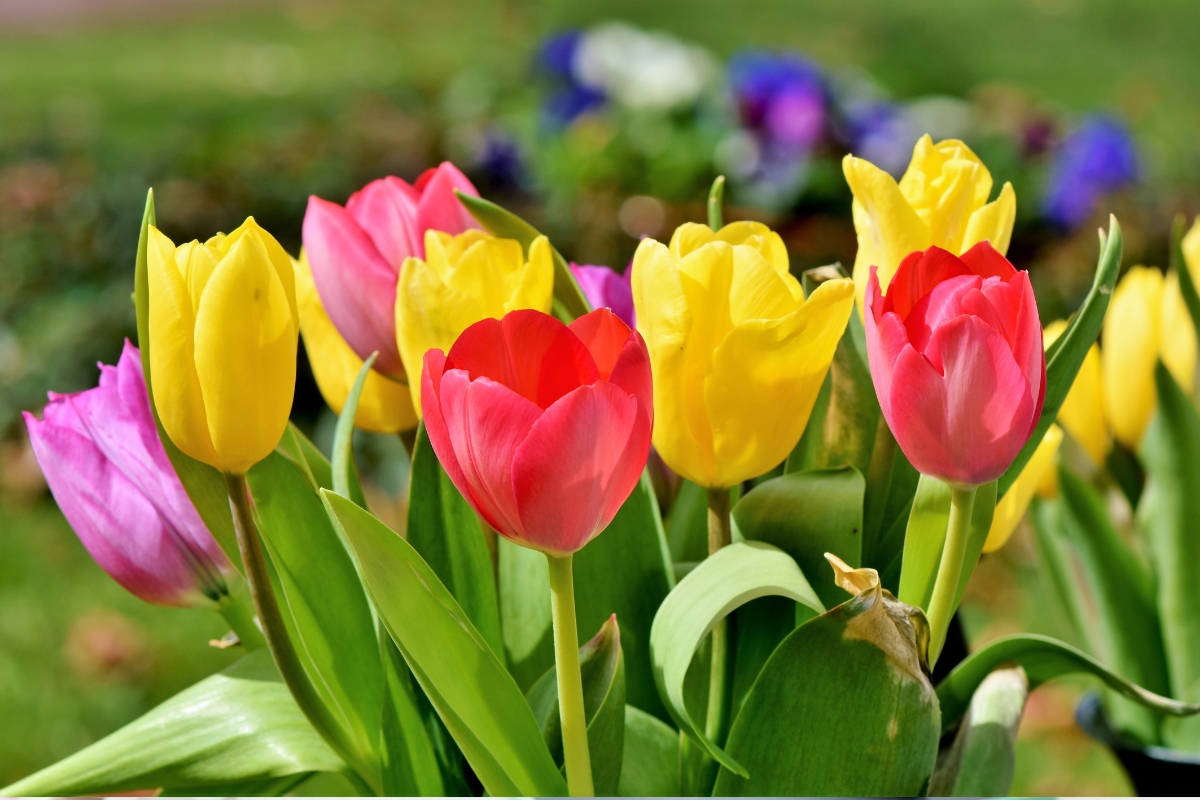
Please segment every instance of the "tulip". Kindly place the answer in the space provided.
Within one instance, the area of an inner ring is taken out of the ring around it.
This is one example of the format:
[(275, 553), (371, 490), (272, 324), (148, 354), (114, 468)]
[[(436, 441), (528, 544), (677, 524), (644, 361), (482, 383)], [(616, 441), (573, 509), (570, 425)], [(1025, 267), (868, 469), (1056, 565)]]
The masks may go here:
[(1063, 436), (1062, 428), (1052, 424), (1017, 478), (997, 504), (993, 514), (991, 526), (983, 548), (983, 553), (990, 553), (1000, 549), (1011, 537), (1034, 496), (1051, 497), (1057, 494), (1057, 477), (1056, 458)]
[[(306, 254), (302, 252), (299, 261), (294, 261), (297, 303), (300, 329), (313, 373), (322, 395), (334, 413), (340, 414), (364, 362), (344, 340), (327, 315), (315, 286)], [(360, 397), (355, 420), (355, 427), (378, 433), (394, 433), (415, 428), (417, 421), (408, 387), (390, 379), (372, 369), (368, 372)]]
[(1105, 412), (1116, 439), (1129, 448), (1136, 449), (1156, 407), (1156, 393), (1154, 383), (1154, 368), (1158, 357), (1163, 288), (1163, 276), (1159, 270), (1140, 266), (1131, 269), (1119, 282), (1113, 294), (1103, 327), (1102, 371)]
[[(1103, 465), (1111, 447), (1110, 437), (1104, 414), (1101, 357), (1098, 345), (1092, 344), (1058, 413), (1057, 420), (1071, 437), (1081, 445), (1095, 464)], [(1043, 332), (1044, 345), (1048, 349), (1066, 329), (1067, 321), (1059, 320), (1048, 325)]]
[(568, 326), (539, 311), (512, 311), (501, 320), (485, 319), (468, 327), (445, 355), (437, 348), (426, 353), (422, 397), (424, 417), (432, 445), (450, 478), (472, 506), (498, 533), (524, 546), (558, 556), (575, 552), (606, 527), (639, 479), (649, 451), (653, 413), (650, 364), (643, 339), (606, 308), (584, 315)]
[(800, 439), (853, 306), (853, 283), (845, 279), (826, 281), (806, 300), (799, 282), (789, 273), (787, 252), (779, 236), (760, 223), (737, 222), (715, 231), (704, 225), (686, 224), (676, 230), (668, 247), (651, 239), (643, 240), (634, 257), (632, 279), (638, 329), (646, 339), (655, 376), (655, 447), (669, 467), (683, 476), (710, 489), (724, 489), (768, 471), (784, 460)]
[(867, 289), (866, 336), (871, 373), (882, 412), (905, 455), (917, 470), (956, 486), (971, 488), (999, 478), (1027, 440), (1040, 416), (1045, 386), (1045, 360), (1035, 298), (1026, 272), (1017, 270), (991, 245), (983, 241), (959, 258), (936, 246), (905, 258), (885, 296), (873, 268)]
[(33, 450), (59, 507), (94, 560), (125, 589), (148, 602), (166, 606), (212, 607), (228, 595), (225, 578), (233, 568), (203, 523), (176, 474), (159, 439), (147, 393), (138, 349), (127, 341), (117, 366), (100, 365), (99, 387), (70, 395), (51, 394), (41, 421), (26, 411), (24, 417)]
[(165, 235), (151, 226), (147, 254), (151, 383), (156, 407), (165, 432), (184, 453), (229, 474), (243, 474), (275, 448), (287, 426), (294, 390), (298, 331), (293, 269), (290, 257), (270, 235), (250, 218), (230, 235), (219, 234), (203, 244), (194, 241), (177, 247)]
[(447, 350), (468, 327), (485, 318), (499, 318), (514, 310), (527, 309), (550, 312), (553, 293), (553, 264), (550, 243), (541, 235), (530, 244), (527, 257), (516, 240), (500, 239), (472, 230), (456, 236), (430, 230), (425, 237), (426, 259), (408, 258), (401, 267), (394, 312), (399, 352), (408, 375), (413, 407), (421, 414), (422, 366), (425, 355), (430, 349)]
[(1003, 256), (1008, 250), (1017, 205), (1011, 184), (1006, 183), (995, 201), (987, 202), (994, 182), (987, 168), (965, 144), (957, 140), (945, 140), (935, 145), (927, 134), (917, 141), (909, 167), (898, 184), (890, 175), (865, 160), (847, 154), (843, 162), (843, 171), (854, 196), (852, 211), (858, 238), (858, 249), (853, 271), (860, 311), (865, 314), (865, 294), (871, 266), (877, 267), (880, 288), (886, 291), (902, 260), (909, 254), (935, 246), (959, 256), (985, 239)]
[(333, 324), (361, 360), (378, 351), (375, 370), (402, 381), (405, 375), (396, 340), (395, 315), (397, 280), (402, 265), (408, 257), (425, 258), (425, 233), (431, 229), (456, 234), (479, 227), (454, 194), (455, 190), (474, 196), (478, 193), (468, 179), (448, 161), (426, 172), (412, 185), (394, 176), (373, 181), (350, 197), (345, 207), (311, 196), (303, 225), (303, 241), (321, 300)]
[(634, 310), (631, 279), (632, 263), (621, 273), (604, 266), (582, 265), (571, 263), (569, 266), (591, 308), (610, 308), (624, 322), (631, 328), (636, 327), (636, 316)]

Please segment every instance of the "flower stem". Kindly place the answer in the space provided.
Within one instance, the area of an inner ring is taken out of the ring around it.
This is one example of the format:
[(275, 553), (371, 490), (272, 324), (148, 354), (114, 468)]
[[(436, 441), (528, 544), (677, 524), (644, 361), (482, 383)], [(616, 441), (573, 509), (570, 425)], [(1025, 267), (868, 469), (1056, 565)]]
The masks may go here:
[(931, 632), (928, 659), (931, 670), (936, 662), (944, 645), (950, 620), (953, 616), (968, 538), (977, 487), (951, 489), (951, 507), (946, 538), (934, 588), (927, 614)]
[[(727, 719), (726, 697), (727, 667), (729, 647), (728, 636), (728, 621), (722, 618), (711, 631), (711, 660), (709, 693), (706, 718), (705, 733), (710, 740), (720, 745)], [(708, 490), (708, 547), (710, 556), (731, 543), (730, 492), (728, 488)]]
[(572, 555), (562, 557), (548, 556), (557, 681), (564, 756), (569, 792), (573, 797), (594, 795), (579, 658), (573, 586)]

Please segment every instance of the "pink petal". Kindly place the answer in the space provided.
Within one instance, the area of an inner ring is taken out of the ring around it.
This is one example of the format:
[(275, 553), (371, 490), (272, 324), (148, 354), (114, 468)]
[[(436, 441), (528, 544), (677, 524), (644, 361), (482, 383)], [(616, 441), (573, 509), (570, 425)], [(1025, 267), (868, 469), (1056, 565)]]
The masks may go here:
[(621, 352), (607, 380), (635, 397), (645, 411), (649, 421), (653, 426), (653, 388), (652, 373), (648, 351), (640, 332), (633, 331)]
[(637, 483), (650, 449), (650, 424), (639, 403), (619, 388), (603, 381), (576, 389), (546, 410), (517, 451), (512, 468), (513, 487), (524, 530), (523, 541), (539, 549), (556, 554), (576, 552), (608, 525)]
[(962, 301), (964, 296), (979, 287), (982, 281), (979, 277), (972, 275), (963, 275), (950, 278), (936, 285), (914, 305), (904, 320), (909, 340), (915, 349), (929, 356), (940, 372), (940, 363), (926, 351), (934, 332), (948, 321), (963, 314)]
[(881, 408), (886, 409), (890, 406), (895, 367), (901, 352), (906, 348), (910, 348), (907, 331), (899, 315), (893, 312), (887, 312), (876, 322), (874, 313), (866, 315), (865, 323), (869, 365), (873, 383)]
[(905, 257), (898, 268), (887, 290), (887, 300), (890, 305), (883, 310), (893, 310), (905, 320), (913, 307), (939, 284), (952, 277), (971, 274), (967, 266), (951, 253), (935, 246), (923, 252), (917, 251)]
[(960, 256), (961, 261), (966, 265), (971, 272), (982, 277), (997, 277), (1006, 282), (1010, 280), (1016, 271), (1012, 265), (1005, 257), (992, 247), (989, 241), (985, 240), (978, 243)]
[(633, 304), (630, 267), (622, 275), (605, 266), (581, 265), (570, 263), (570, 268), (591, 307), (595, 309), (608, 307), (629, 327), (636, 327), (636, 317)]
[(578, 318), (568, 326), (584, 345), (591, 355), (598, 371), (598, 378), (606, 381), (631, 334), (630, 329), (614, 312), (607, 308), (598, 309)]
[(425, 355), (423, 361), (421, 400), (424, 425), (435, 453), (444, 470), (460, 493), (471, 502), (471, 495), (468, 483), (451, 440), (443, 410), (441, 395), (442, 378), (445, 370), (446, 357), (442, 350), (430, 349)]
[(355, 219), (372, 240), (378, 251), (389, 264), (397, 275), (405, 259), (411, 256), (424, 258), (422, 234), (417, 227), (417, 211), (419, 194), (403, 180), (392, 175), (369, 183), (349, 198), (345, 207), (348, 214)]
[(478, 192), (470, 181), (451, 163), (447, 161), (439, 165), (433, 172), (422, 175), (415, 188), (421, 193), (417, 214), (417, 226), (423, 235), (426, 230), (442, 231), (454, 235), (480, 227), (454, 194), (454, 190), (473, 196), (478, 196)]

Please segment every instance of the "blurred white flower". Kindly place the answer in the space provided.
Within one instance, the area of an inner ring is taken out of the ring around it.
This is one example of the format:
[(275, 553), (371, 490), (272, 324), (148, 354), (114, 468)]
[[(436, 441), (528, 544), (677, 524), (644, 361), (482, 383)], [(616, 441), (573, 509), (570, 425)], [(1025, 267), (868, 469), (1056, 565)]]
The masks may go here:
[(693, 104), (717, 74), (716, 60), (704, 48), (684, 43), (666, 33), (641, 31), (625, 23), (613, 22), (594, 27), (585, 33), (574, 55), (572, 69), (575, 79), (582, 85), (602, 92), (619, 104), (636, 109), (667, 109)]

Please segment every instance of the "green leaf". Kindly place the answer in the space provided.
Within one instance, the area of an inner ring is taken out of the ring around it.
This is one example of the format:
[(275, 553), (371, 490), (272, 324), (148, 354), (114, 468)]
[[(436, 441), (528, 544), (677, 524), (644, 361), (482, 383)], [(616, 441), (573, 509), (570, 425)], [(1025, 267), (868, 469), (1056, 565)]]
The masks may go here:
[(811, 576), (810, 584), (825, 607), (835, 606), (845, 598), (845, 591), (836, 585), (833, 572), (824, 558), (824, 553), (831, 552), (853, 567), (861, 566), (864, 482), (859, 470), (852, 468), (815, 471), (787, 474), (760, 484), (739, 501), (733, 510), (733, 516), (744, 538), (774, 545), (792, 557), (806, 576)]
[(930, 781), (929, 796), (968, 796), (989, 797), (1004, 796), (1009, 793), (1015, 768), (1017, 735), (1029, 690), (1027, 677), (1019, 666), (995, 671), (987, 676), (974, 694), (963, 723), (959, 728), (952, 746), (939, 755), (938, 762)]
[(327, 512), (353, 547), (378, 610), (406, 662), (486, 790), (490, 795), (566, 795), (566, 784), (554, 764), (525, 698), (490, 646), (434, 572), (411, 545), (361, 508), (334, 493), (322, 491)]
[[(927, 611), (933, 591), (944, 546), (950, 511), (950, 487), (931, 476), (921, 475), (908, 521), (904, 544), (899, 600)], [(996, 502), (996, 481), (978, 487), (973, 508), (970, 533), (966, 550), (955, 605), (956, 609), (980, 555), (990, 529)]]
[(478, 517), (453, 484), (439, 463), (426, 431), (421, 425), (414, 448), (411, 471), (407, 531), (407, 539), (455, 598), (473, 624), (500, 658), (504, 654), (495, 577), (491, 558)]
[[(527, 253), (530, 245), (541, 233), (524, 220), (492, 202), (456, 191), (458, 198), (477, 221), (493, 236), (518, 240)], [(554, 263), (554, 288), (555, 314), (568, 324), (576, 318), (590, 312), (591, 308), (562, 255), (552, 245), (551, 250)]]
[(499, 604), (505, 653), (510, 672), (524, 692), (554, 663), (554, 657), (548, 565), (544, 554), (516, 544), (503, 537), (498, 537)]
[(1188, 716), (1200, 712), (1200, 704), (1188, 704), (1155, 694), (1123, 678), (1096, 660), (1076, 648), (1052, 638), (1033, 634), (1016, 634), (993, 641), (974, 652), (958, 665), (937, 688), (942, 714), (942, 730), (947, 730), (963, 716), (976, 689), (993, 670), (1010, 662), (1018, 663), (1028, 675), (1030, 692), (1047, 681), (1069, 674), (1081, 673), (1094, 675), (1123, 696), (1160, 713), (1176, 716)]
[(1086, 593), (1086, 587), (1076, 577), (1082, 569), (1077, 556), (1062, 530), (1060, 519), (1060, 503), (1059, 499), (1043, 500), (1035, 497), (1031, 504), (1031, 516), (1037, 549), (1039, 569), (1049, 583), (1059, 608), (1063, 613), (1068, 628), (1078, 644), (1086, 650), (1091, 649), (1090, 641), (1096, 636), (1089, 625), (1089, 609), (1094, 607), (1094, 602)]
[(259, 529), (279, 583), (275, 591), (295, 646), (310, 681), (329, 712), (338, 730), (329, 732), (337, 737), (345, 755), (368, 782), (376, 781), (380, 772), (377, 745), (381, 722), (383, 677), (372, 613), (356, 569), (323, 508), (319, 495), (294, 463), (276, 451), (250, 469), (248, 478)]
[(1122, 231), (1115, 217), (1110, 215), (1109, 235), (1100, 230), (1100, 253), (1092, 287), (1079, 310), (1072, 318), (1065, 331), (1046, 351), (1046, 383), (1042, 412), (1037, 426), (1013, 462), (999, 480), (997, 499), (1002, 498), (1027, 463), (1056, 417), (1061, 406), (1089, 349), (1099, 335), (1107, 308), (1117, 281), (1122, 255)]
[(252, 653), (225, 670), (194, 685), (104, 739), (2, 790), (2, 795), (102, 795), (168, 786), (177, 788), (265, 780), (314, 771), (342, 771), (346, 766), (314, 731), (280, 679), (267, 650)]
[(362, 365), (337, 421), (332, 451), (333, 461), (331, 472), (333, 481), (333, 491), (351, 500), (363, 508), (367, 507), (353, 455), (353, 437), (358, 405), (365, 382), (378, 353), (372, 353)]
[(380, 750), (383, 794), (389, 796), (438, 796), (447, 794), (440, 765), (417, 697), (418, 690), (412, 686), (411, 674), (398, 649), (384, 627), (379, 625), (380, 653), (386, 683), (381, 725)]
[[(1140, 453), (1149, 481), (1140, 512), (1157, 578), (1157, 599), (1172, 696), (1190, 702), (1200, 701), (1200, 518), (1200, 415), (1160, 361), (1155, 371), (1159, 407), (1142, 442)], [(1182, 724), (1175, 723), (1163, 731), (1164, 740), (1170, 747), (1200, 749), (1200, 719)]]
[(678, 732), (655, 717), (627, 704), (625, 711), (625, 743), (618, 795), (636, 797), (663, 796), (672, 797), (680, 794), (679, 768), (680, 760), (680, 737)]
[(705, 736), (701, 727), (694, 722), (685, 703), (684, 682), (696, 648), (717, 622), (735, 609), (756, 598), (774, 595), (786, 596), (823, 614), (824, 608), (795, 561), (778, 548), (759, 542), (739, 542), (725, 547), (701, 563), (678, 584), (662, 604), (654, 620), (650, 638), (655, 677), (660, 694), (677, 726), (721, 764), (744, 776), (744, 768)]
[(1170, 268), (1178, 275), (1180, 291), (1192, 321), (1195, 334), (1200, 338), (1200, 296), (1187, 265), (1182, 246), (1186, 225), (1186, 217), (1180, 212), (1174, 219), (1170, 238), (1171, 246), (1169, 257)]
[[(617, 793), (623, 755), (625, 719), (624, 663), (618, 625), (615, 617), (610, 617), (594, 637), (580, 648), (580, 664), (589, 749), (595, 791), (598, 796), (611, 796)], [(535, 683), (526, 696), (554, 760), (561, 768), (563, 761), (563, 748), (556, 669), (552, 667)]]
[(157, 796), (164, 797), (182, 796), (187, 797), (245, 797), (252, 796), (275, 797), (285, 796), (298, 786), (313, 777), (316, 773), (298, 773), (275, 778), (203, 786), (167, 787)]
[(712, 796), (758, 795), (817, 796), (912, 796), (920, 793), (935, 764), (940, 727), (937, 699), (922, 663), (929, 630), (920, 611), (896, 601), (876, 586), (796, 629), (778, 648), (764, 667), (732, 725), (726, 747), (730, 757), (746, 767), (741, 776), (725, 766), (719, 773)]

